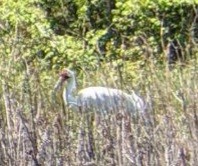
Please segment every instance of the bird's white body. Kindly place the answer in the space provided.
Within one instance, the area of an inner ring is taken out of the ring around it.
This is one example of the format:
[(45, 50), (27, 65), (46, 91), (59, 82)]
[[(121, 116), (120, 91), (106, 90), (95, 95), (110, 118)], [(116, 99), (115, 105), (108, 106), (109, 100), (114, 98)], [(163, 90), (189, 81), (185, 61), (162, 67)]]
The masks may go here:
[(64, 87), (63, 98), (65, 103), (73, 107), (81, 107), (82, 111), (94, 111), (103, 113), (119, 111), (121, 110), (126, 111), (133, 113), (135, 113), (139, 111), (144, 111), (145, 109), (145, 105), (142, 99), (137, 95), (134, 92), (130, 95), (120, 90), (106, 87), (90, 87), (83, 89), (78, 92), (76, 97), (73, 96), (74, 90), (75, 92), (76, 86), (75, 77), (73, 72), (67, 69), (61, 76), (58, 82), (55, 87), (55, 89), (67, 79), (67, 83), (65, 89)]
[(113, 111), (114, 112), (120, 110), (124, 110), (132, 112), (140, 111), (143, 109), (144, 105), (144, 104), (141, 98), (134, 94), (130, 95), (120, 90), (116, 89), (109, 88), (105, 87), (89, 87), (79, 91), (77, 99), (77, 105), (81, 106), (81, 107), (89, 110), (93, 109), (100, 112), (109, 112)]

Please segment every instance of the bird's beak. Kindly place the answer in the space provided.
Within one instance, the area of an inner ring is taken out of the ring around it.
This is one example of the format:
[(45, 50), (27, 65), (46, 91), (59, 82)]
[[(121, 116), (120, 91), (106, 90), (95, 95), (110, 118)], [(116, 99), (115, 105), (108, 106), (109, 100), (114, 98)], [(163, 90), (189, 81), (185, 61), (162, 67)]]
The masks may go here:
[(59, 90), (62, 85), (63, 85), (64, 80), (61, 76), (56, 83), (54, 87), (54, 91), (55, 91)]

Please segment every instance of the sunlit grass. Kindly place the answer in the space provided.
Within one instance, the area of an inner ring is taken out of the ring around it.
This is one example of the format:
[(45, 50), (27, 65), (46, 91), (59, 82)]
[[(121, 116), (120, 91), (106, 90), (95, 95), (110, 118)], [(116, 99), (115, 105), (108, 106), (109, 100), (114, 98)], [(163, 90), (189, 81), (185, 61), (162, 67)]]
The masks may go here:
[[(198, 108), (197, 104), (198, 98), (198, 77), (197, 62), (193, 61), (191, 66), (190, 61), (184, 68), (176, 64), (172, 71), (167, 70), (166, 66), (156, 66), (151, 63), (146, 64), (143, 68), (140, 64), (124, 64), (120, 66), (109, 65), (103, 65), (99, 69), (92, 71), (81, 70), (76, 72), (78, 86), (78, 90), (90, 86), (106, 86), (121, 89), (129, 93), (134, 89), (144, 99), (148, 107), (149, 123), (144, 123), (143, 119), (130, 118), (125, 115), (115, 113), (107, 116), (97, 117), (91, 114), (87, 120), (87, 113), (81, 113), (77, 110), (75, 111), (63, 105), (61, 89), (54, 98), (52, 96), (53, 88), (58, 78), (58, 72), (40, 72), (34, 69), (31, 74), (22, 74), (19, 76), (12, 74), (13, 78), (3, 77), (2, 84), (1, 91), (2, 95), (1, 102), (1, 137), (4, 141), (0, 142), (0, 146), (4, 149), (1, 153), (1, 164), (6, 164), (11, 165), (15, 163), (21, 163), (32, 164), (37, 162), (43, 165), (51, 163), (58, 165), (61, 161), (65, 165), (93, 164), (98, 165), (105, 165), (109, 164), (116, 165), (164, 165), (170, 163), (167, 165), (181, 164), (194, 165), (197, 161), (197, 149), (198, 123), (197, 112)], [(93, 143), (93, 152), (88, 148)], [(94, 153), (92, 157), (90, 159), (90, 153)], [(11, 81), (15, 79), (15, 83)], [(85, 152), (81, 151), (84, 148)]]

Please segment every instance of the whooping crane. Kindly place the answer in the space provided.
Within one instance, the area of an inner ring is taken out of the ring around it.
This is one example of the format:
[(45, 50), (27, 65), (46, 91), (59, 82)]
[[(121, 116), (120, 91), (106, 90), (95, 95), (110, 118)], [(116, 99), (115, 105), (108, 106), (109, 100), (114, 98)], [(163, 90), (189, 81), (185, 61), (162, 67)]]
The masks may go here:
[(115, 89), (107, 87), (99, 87), (101, 86), (94, 87), (90, 87), (80, 90), (74, 98), (73, 93), (76, 89), (76, 83), (75, 76), (74, 72), (68, 69), (64, 69), (59, 75), (59, 79), (54, 87), (55, 91), (61, 86), (62, 86), (64, 82), (67, 82), (63, 92), (63, 97), (65, 104), (70, 106), (71, 107), (80, 107), (82, 111), (91, 110), (95, 110), (98, 112), (104, 113), (112, 111), (121, 110), (128, 111), (126, 112), (133, 113), (137, 113), (138, 111), (143, 112), (145, 109), (145, 105), (143, 99), (142, 99), (134, 92), (131, 93), (133, 94), (128, 94), (119, 89)]

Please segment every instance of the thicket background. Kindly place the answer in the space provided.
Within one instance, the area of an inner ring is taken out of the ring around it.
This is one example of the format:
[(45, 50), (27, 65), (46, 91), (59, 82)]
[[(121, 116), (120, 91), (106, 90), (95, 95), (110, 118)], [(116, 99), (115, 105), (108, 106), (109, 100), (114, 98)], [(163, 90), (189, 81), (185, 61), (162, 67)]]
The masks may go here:
[[(0, 131), (0, 165), (110, 165), (196, 165), (198, 161), (198, 120), (197, 116), (198, 86), (197, 67), (198, 17), (198, 0), (87, 0), (1, 0), (0, 5)], [(55, 83), (58, 78), (58, 73), (64, 66), (75, 70), (78, 80), (78, 89), (93, 85), (107, 86), (122, 89), (130, 94), (130, 90), (136, 90), (149, 104), (149, 112), (151, 124), (147, 126), (144, 122), (117, 115), (109, 115), (100, 126), (93, 124), (91, 135), (86, 123), (78, 124), (84, 117), (63, 106), (61, 94), (57, 94), (56, 102), (51, 96)], [(171, 72), (167, 69), (166, 46), (173, 38), (180, 42), (182, 52), (186, 57), (186, 62), (182, 64), (178, 63)], [(83, 141), (85, 150), (80, 155), (76, 151)], [(89, 146), (94, 142), (93, 156), (88, 153)], [(85, 132), (83, 137), (81, 126)], [(80, 138), (86, 137), (84, 141)], [(92, 135), (91, 142), (89, 136)]]

